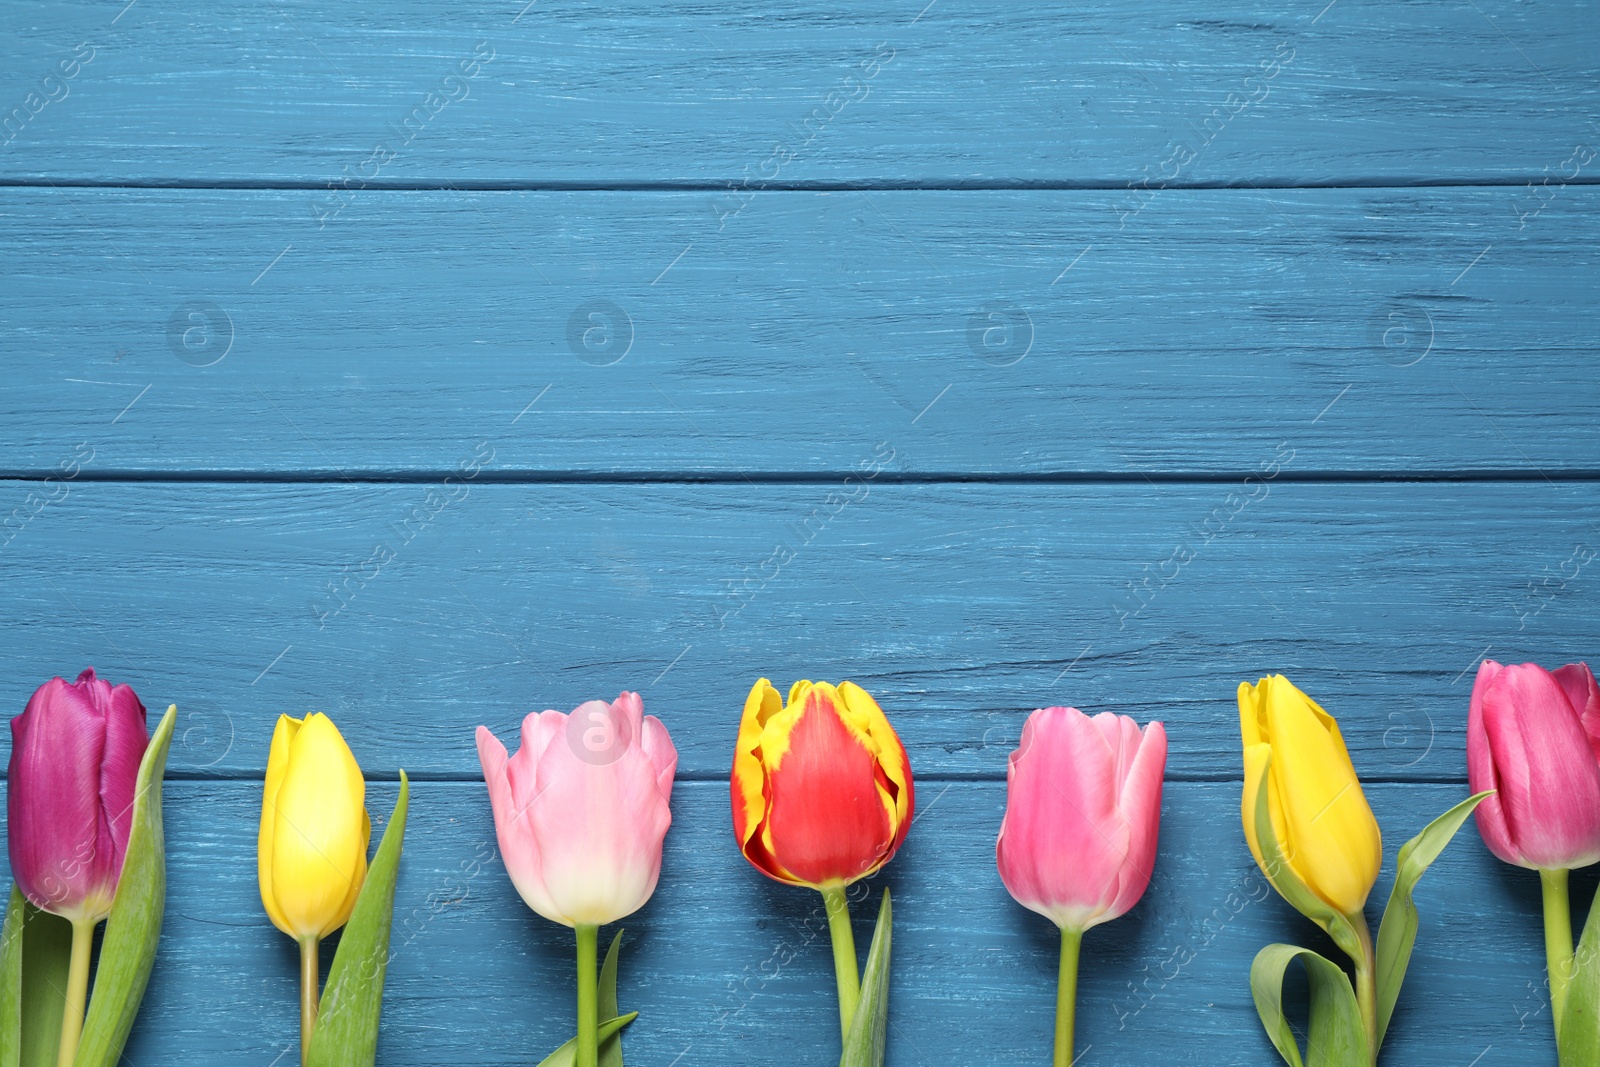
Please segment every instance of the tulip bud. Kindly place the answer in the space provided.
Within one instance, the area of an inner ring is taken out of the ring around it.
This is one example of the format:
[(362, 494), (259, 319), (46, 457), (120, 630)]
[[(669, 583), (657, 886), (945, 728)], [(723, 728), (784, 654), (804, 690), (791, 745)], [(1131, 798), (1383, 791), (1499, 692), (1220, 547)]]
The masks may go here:
[(1600, 689), (1585, 663), (1569, 664), (1551, 673), (1533, 663), (1505, 666), (1487, 659), (1480, 666), (1471, 698), (1467, 741), (1469, 780), (1472, 791), (1498, 790), (1475, 809), (1481, 835), (1492, 852), (1506, 862), (1532, 869), (1559, 870), (1581, 867), (1600, 861)]
[(520, 750), (508, 759), (507, 748), (484, 726), (477, 727), (477, 745), (490, 797), (501, 854), (513, 883), (528, 906), (545, 918), (570, 927), (599, 926), (635, 912), (651, 897), (658, 880), (664, 836), (671, 822), (669, 805), (677, 758), (669, 733), (658, 718), (644, 715), (640, 694), (624, 691), (615, 702), (589, 701), (568, 714), (552, 710), (530, 714), (523, 720)]
[[(1241, 683), (1238, 694), (1246, 770), (1242, 812), (1245, 835), (1256, 862), (1281, 894), (1280, 878), (1293, 875), (1317, 898), (1342, 916), (1359, 915), (1378, 875), (1382, 855), (1380, 831), (1360, 785), (1335, 719), (1281, 675), (1261, 679), (1257, 686)], [(1280, 873), (1265, 861), (1255, 825), (1259, 769), (1268, 758), (1268, 808), (1274, 832), (1290, 871)]]
[(276, 927), (302, 943), (325, 936), (347, 923), (366, 876), (370, 821), (364, 805), (365, 785), (361, 770), (338, 729), (326, 715), (314, 712), (302, 720), (280, 715), (273, 737), (266, 774), (258, 853), (259, 886), (263, 906)]
[(995, 853), (1002, 881), (1018, 902), (1067, 929), (1083, 930), (1126, 913), (1142, 897), (1150, 879), (1156, 851), (1167, 740), (1162, 724), (1154, 721), (1142, 732), (1133, 719), (1104, 712), (1091, 718), (1074, 708), (1053, 707), (1032, 712), (1024, 727), (1020, 745), (1008, 761), (1008, 802)]
[(95, 922), (109, 915), (125, 857), (131, 826), (138, 770), (148, 741), (145, 709), (130, 686), (107, 684), (89, 667), (71, 684), (57, 677), (36, 690), (22, 714), (11, 720), (13, 744), (8, 773), (8, 846), (13, 875), (25, 895), (36, 907), (77, 922)]
[(913, 779), (905, 751), (883, 712), (866, 692), (852, 683), (794, 683), (786, 706), (767, 679), (759, 679), (748, 696), (740, 725), (731, 783), (734, 832), (746, 860), (775, 880), (821, 889), (846, 885), (874, 873), (892, 858), (906, 836), (914, 811)]

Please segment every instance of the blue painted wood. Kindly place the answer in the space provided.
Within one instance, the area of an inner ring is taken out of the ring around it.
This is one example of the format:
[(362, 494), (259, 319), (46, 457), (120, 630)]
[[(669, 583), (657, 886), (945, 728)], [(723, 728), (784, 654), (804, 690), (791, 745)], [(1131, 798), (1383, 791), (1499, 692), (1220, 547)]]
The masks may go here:
[[(612, 0), (436, 4), (407, 0), (362, 7), (293, 0), (250, 6), (75, 0), (46, 7), (13, 3), (0, 13), (0, 108), (24, 110), (5, 134), (0, 177), (121, 182), (418, 183), (477, 182), (762, 182), (1091, 182), (1121, 189), (1140, 181), (1379, 184), (1502, 179), (1520, 185), (1557, 173), (1576, 144), (1600, 145), (1592, 120), (1600, 105), (1593, 8), (1579, 0), (1261, 4), (1251, 0), (1152, 2), (1013, 0), (813, 0), (770, 11), (739, 4)], [(1594, 158), (1578, 169), (1592, 181)]]
[[(626, 1039), (629, 1063), (733, 1065), (772, 1062), (820, 1066), (837, 1061), (837, 1020), (826, 925), (817, 894), (770, 882), (745, 864), (732, 841), (724, 783), (679, 782), (659, 890), (644, 910), (629, 920), (618, 991), (622, 1006), (642, 1012)], [(1168, 783), (1161, 844), (1151, 888), (1138, 909), (1086, 936), (1078, 1020), (1084, 1062), (1163, 1063), (1181, 1052), (1194, 1063), (1252, 1065), (1274, 1062), (1247, 992), (1248, 961), (1266, 942), (1285, 940), (1337, 953), (1321, 934), (1265, 888), (1238, 829), (1238, 784)], [(565, 1037), (572, 1020), (570, 933), (527, 910), (502, 872), (482, 783), (415, 783), (400, 883), (379, 1062), (392, 1067), (532, 1063)], [(893, 1067), (980, 1063), (1037, 1064), (1047, 1058), (1053, 1014), (1055, 928), (1010, 900), (993, 869), (993, 841), (1005, 800), (1001, 782), (930, 782), (918, 789), (921, 811), (902, 852), (872, 885), (890, 885), (895, 896), (894, 988), (888, 1063)], [(160, 958), (128, 1055), (131, 1062), (194, 1065), (271, 1060), (295, 1039), (297, 965), (292, 943), (269, 925), (259, 905), (254, 856), (259, 782), (169, 784), (166, 801), (171, 882)], [(1460, 1067), (1493, 1046), (1490, 1058), (1542, 1067), (1555, 1063), (1543, 998), (1537, 877), (1491, 858), (1470, 823), (1420, 886), (1421, 933), (1386, 1049), (1389, 1064)], [(1462, 785), (1377, 785), (1368, 790), (1386, 834), (1388, 864), (1371, 909), (1376, 922), (1402, 839), (1466, 793)], [(394, 786), (369, 791), (374, 814), (392, 807)], [(857, 938), (865, 946), (869, 908), (857, 903)], [(1588, 899), (1594, 879), (1580, 876), (1574, 899)]]
[[(470, 734), (482, 722), (511, 738), (524, 713), (635, 689), (677, 734), (683, 774), (719, 778), (728, 771), (739, 709), (755, 677), (856, 679), (889, 709), (918, 772), (998, 778), (1027, 710), (1056, 702), (1165, 720), (1173, 736), (1172, 773), (1226, 779), (1239, 774), (1235, 686), (1282, 669), (1340, 715), (1359, 768), (1372, 777), (1462, 779), (1463, 731), (1474, 664), (1486, 653), (1506, 661), (1594, 659), (1600, 642), (1593, 613), (1596, 483), (1552, 484), (1536, 477), (1525, 483), (1246, 484), (1069, 486), (960, 485), (434, 486), (71, 483), (0, 551), (0, 613), (9, 623), (0, 651), (0, 706), (20, 709), (35, 684), (89, 665), (134, 684), (149, 706), (183, 708), (169, 766), (183, 775), (260, 773), (276, 714), (323, 710), (357, 734), (357, 754), (371, 771), (475, 777), (478, 765)], [(1, 485), (7, 507), (36, 488)]]
[[(563, 934), (524, 909), (499, 870), (469, 730), (484, 721), (509, 739), (522, 712), (638, 687), (683, 755), (661, 892), (630, 925), (621, 1002), (644, 1013), (628, 1038), (630, 1063), (828, 1063), (836, 1039), (829, 960), (817, 902), (749, 871), (730, 841), (724, 781), (736, 714), (754, 675), (855, 677), (889, 708), (919, 776), (922, 815), (889, 872), (898, 917), (890, 1066), (1041, 1062), (1051, 1026), (1054, 943), (1047, 926), (1009, 901), (992, 870), (1005, 758), (1027, 709), (1054, 701), (1166, 720), (1173, 738), (1162, 853), (1146, 903), (1087, 940), (1079, 1031), (1086, 1062), (1272, 1063), (1244, 984), (1250, 956), (1269, 940), (1324, 942), (1261, 886), (1237, 829), (1236, 681), (1284, 669), (1339, 715), (1393, 851), (1464, 792), (1462, 728), (1472, 667), (1482, 656), (1553, 663), (1590, 656), (1600, 400), (1593, 374), (1597, 241), (1595, 12), (1578, 2), (1107, 3), (809, 2), (783, 9), (634, 2), (217, 6), (77, 1), (0, 7), (0, 477), (0, 532), (0, 707), (18, 709), (39, 680), (91, 664), (182, 710), (166, 799), (173, 884), (161, 957), (129, 1060), (182, 1065), (293, 1060), (295, 959), (255, 896), (254, 838), (267, 736), (278, 712), (331, 711), (374, 778), (372, 808), (387, 813), (399, 766), (417, 777), (380, 1064), (529, 1064), (567, 1035), (570, 950)], [(1489, 858), (1470, 826), (1422, 884), (1423, 934), (1385, 1058), (1391, 1065), (1552, 1064), (1534, 880)]]
[(482, 450), (492, 478), (555, 472), (806, 472), (855, 470), (888, 441), (906, 474), (1119, 474), (1256, 471), (1287, 440), (1296, 452), (1291, 471), (1600, 471), (1600, 388), (1592, 372), (1600, 281), (1600, 189), (1566, 189), (1520, 230), (1514, 189), (1209, 191), (1162, 194), (1122, 225), (1109, 192), (767, 193), (719, 234), (702, 193), (370, 193), (319, 232), (304, 192), (11, 190), (0, 202), (0, 256), (10, 265), (0, 349), (12, 371), (0, 398), (0, 469), (40, 475), (92, 447), (89, 474), (278, 471), (324, 479), (456, 470)]

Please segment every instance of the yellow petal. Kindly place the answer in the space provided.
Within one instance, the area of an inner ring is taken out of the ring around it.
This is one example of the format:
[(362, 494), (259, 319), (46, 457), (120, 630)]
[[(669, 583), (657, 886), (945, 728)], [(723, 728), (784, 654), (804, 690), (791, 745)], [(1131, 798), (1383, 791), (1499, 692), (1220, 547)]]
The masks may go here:
[(370, 831), (364, 804), (365, 785), (357, 763), (335, 726), (324, 714), (309, 715), (290, 745), (287, 771), (275, 798), (276, 821), (271, 878), (274, 898), (294, 937), (320, 936), (339, 926), (340, 912), (365, 875), (367, 841)]
[(864, 742), (883, 769), (887, 778), (896, 785), (896, 793), (889, 811), (892, 827), (897, 831), (910, 815), (911, 791), (908, 787), (910, 772), (901, 743), (882, 709), (868, 693), (853, 682), (843, 681), (837, 689), (847, 713), (844, 717), (847, 724)]
[(302, 724), (301, 720), (281, 714), (273, 735), (265, 777), (262, 814), (258, 838), (258, 882), (263, 906), (275, 926), (284, 932), (294, 935), (275, 899), (272, 883), (273, 849), (277, 826), (276, 799), (288, 767), (290, 746)]
[(760, 678), (747, 696), (740, 722), (733, 769), (733, 779), (738, 789), (745, 820), (741, 847), (758, 830), (765, 815), (765, 771), (759, 754), (764, 724), (783, 709), (782, 700), (767, 678)]
[(1381, 859), (1381, 836), (1334, 720), (1281, 675), (1264, 681), (1267, 730), (1273, 758), (1269, 782), (1275, 793), (1269, 798), (1275, 816), (1282, 811), (1284, 839), (1290, 864), (1311, 889), (1343, 914), (1359, 912), (1376, 880)]

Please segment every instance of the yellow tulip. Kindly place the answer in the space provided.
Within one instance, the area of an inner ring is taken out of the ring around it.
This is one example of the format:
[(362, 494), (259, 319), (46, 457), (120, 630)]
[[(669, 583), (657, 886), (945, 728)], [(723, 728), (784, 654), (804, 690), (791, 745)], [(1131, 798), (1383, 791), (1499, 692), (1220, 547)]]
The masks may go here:
[(281, 715), (273, 737), (266, 774), (258, 853), (258, 869), (261, 900), (275, 927), (302, 942), (323, 938), (347, 923), (366, 875), (371, 823), (364, 805), (365, 785), (361, 770), (337, 728), (327, 716), (313, 712), (302, 721)]
[(1360, 784), (1335, 719), (1280, 674), (1253, 685), (1241, 683), (1238, 692), (1245, 765), (1245, 784), (1242, 808), (1245, 837), (1258, 864), (1280, 893), (1293, 900), (1264, 858), (1256, 829), (1256, 810), (1263, 765), (1267, 767), (1266, 784), (1271, 827), (1290, 871), (1319, 900), (1344, 917), (1359, 916), (1379, 872), (1382, 854), (1380, 831)]

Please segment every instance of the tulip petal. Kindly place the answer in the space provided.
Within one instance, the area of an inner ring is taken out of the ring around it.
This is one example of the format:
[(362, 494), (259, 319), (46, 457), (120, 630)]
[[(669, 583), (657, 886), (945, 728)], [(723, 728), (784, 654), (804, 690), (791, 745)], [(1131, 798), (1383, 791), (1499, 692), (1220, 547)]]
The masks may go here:
[(766, 768), (769, 805), (761, 840), (781, 869), (794, 879), (813, 885), (847, 884), (880, 867), (898, 834), (876, 784), (879, 761), (840, 714), (840, 699), (833, 685), (796, 686), (802, 702), (769, 719), (762, 733), (762, 761)]
[(274, 846), (277, 827), (276, 800), (288, 767), (290, 746), (303, 721), (281, 714), (274, 729), (264, 783), (262, 812), (258, 840), (258, 881), (263, 906), (274, 925), (281, 931), (291, 936), (297, 936), (277, 904), (272, 888)]
[(365, 785), (360, 769), (336, 727), (326, 715), (315, 713), (308, 715), (290, 742), (288, 765), (271, 808), (276, 815), (272, 848), (271, 886), (278, 907), (295, 937), (324, 936), (332, 931), (357, 879), (365, 873), (365, 840), (369, 832), (364, 805)]
[(1586, 663), (1580, 662), (1559, 667), (1552, 673), (1565, 692), (1572, 707), (1578, 712), (1592, 752), (1600, 764), (1600, 687)]
[[(1150, 882), (1156, 856), (1161, 812), (1161, 801), (1167, 750), (1167, 739), (1163, 724), (1156, 720), (1146, 726), (1123, 782), (1119, 796), (1119, 810), (1130, 831), (1129, 853), (1120, 872), (1117, 892), (1106, 918), (1114, 918), (1126, 913), (1141, 899)], [(1126, 723), (1138, 733), (1137, 725), (1125, 717)]]
[(537, 763), (540, 791), (525, 812), (540, 859), (544, 885), (567, 925), (602, 924), (620, 919), (641, 907), (653, 892), (658, 880), (662, 841), (671, 820), (668, 802), (660, 791), (656, 769), (639, 746), (632, 746), (607, 763), (584, 758), (572, 745), (555, 742), (548, 745)]
[(1482, 720), (1497, 774), (1500, 806), (1507, 830), (1519, 854), (1531, 865), (1544, 868), (1582, 867), (1600, 860), (1600, 771), (1577, 713), (1557, 679), (1535, 664), (1505, 667), (1485, 689), (1482, 699)]
[(100, 795), (104, 819), (100, 844), (112, 858), (111, 877), (114, 882), (120, 878), (127, 844), (132, 825), (138, 772), (149, 741), (146, 723), (146, 710), (132, 689), (126, 683), (111, 687), (102, 682), (105, 690), (96, 694), (96, 704), (102, 708), (105, 724), (105, 738), (100, 777)]
[(658, 790), (665, 801), (670, 802), (678, 756), (669, 734), (661, 720), (654, 716), (644, 716), (641, 747), (655, 772)]
[[(480, 725), (476, 732), (476, 742), (489, 792), (501, 857), (514, 886), (526, 904), (541, 916), (560, 922), (559, 912), (543, 885), (539, 855), (534, 845), (532, 832), (526, 821), (526, 811), (517, 807), (509, 778), (507, 750), (488, 728)], [(525, 719), (524, 738), (529, 734)], [(530, 714), (527, 718), (537, 720), (537, 714)]]
[(1129, 860), (1133, 828), (1117, 807), (1118, 755), (1105, 738), (1108, 731), (1122, 737), (1120, 727), (1109, 730), (1074, 708), (1048, 708), (1034, 712), (1025, 723), (1021, 743), (1008, 765), (1008, 802), (997, 850), (997, 864), (1008, 889), (1021, 904), (1052, 919), (1058, 926), (1080, 930), (1104, 920), (1117, 897), (1122, 866)]
[(1499, 663), (1485, 658), (1480, 665), (1471, 695), (1467, 731), (1467, 753), (1469, 786), (1473, 792), (1494, 791), (1476, 809), (1474, 814), (1480, 835), (1492, 853), (1505, 862), (1529, 868), (1533, 866), (1522, 857), (1511, 837), (1506, 821), (1504, 808), (1498, 793), (1500, 783), (1483, 718), (1483, 698), (1489, 686), (1503, 668)]
[[(100, 801), (106, 725), (87, 684), (71, 685), (56, 677), (35, 692), (22, 715), (12, 719), (13, 748), (8, 773), (8, 844), (13, 871), (30, 902), (40, 909), (67, 917), (103, 917), (109, 910), (115, 882), (111, 867), (116, 858)], [(94, 683), (92, 668), (81, 675), (80, 683)]]

